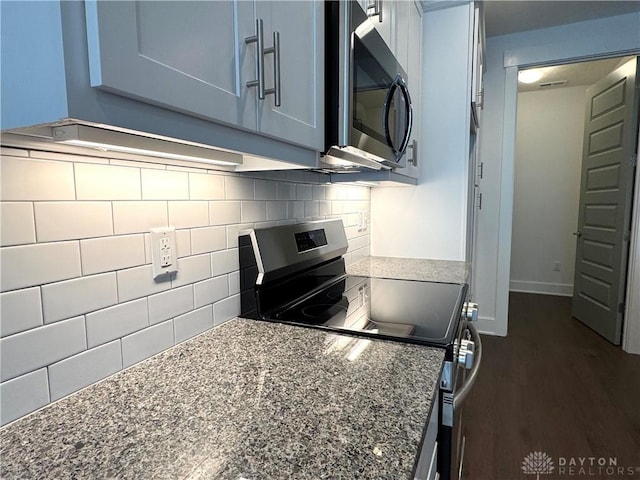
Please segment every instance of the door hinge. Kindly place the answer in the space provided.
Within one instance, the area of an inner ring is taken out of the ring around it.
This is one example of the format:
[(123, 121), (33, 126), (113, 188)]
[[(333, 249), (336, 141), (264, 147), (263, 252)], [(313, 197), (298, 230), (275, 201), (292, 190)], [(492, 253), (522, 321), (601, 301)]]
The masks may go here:
[(626, 305), (623, 301), (622, 303), (619, 303), (618, 309), (619, 313), (624, 314), (626, 310)]
[(478, 210), (482, 210), (482, 193), (478, 193), (476, 197), (476, 207)]
[(637, 163), (637, 153), (635, 153), (631, 155), (631, 165), (632, 167), (636, 167)]

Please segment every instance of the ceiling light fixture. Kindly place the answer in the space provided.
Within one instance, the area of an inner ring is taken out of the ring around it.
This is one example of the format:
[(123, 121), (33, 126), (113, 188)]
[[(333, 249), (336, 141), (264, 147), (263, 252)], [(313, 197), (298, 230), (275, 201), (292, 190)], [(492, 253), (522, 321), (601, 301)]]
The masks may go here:
[(518, 73), (518, 79), (520, 83), (530, 84), (535, 82), (541, 79), (543, 75), (541, 70), (537, 69), (532, 69), (530, 70), (523, 70)]
[(232, 166), (242, 164), (242, 155), (235, 153), (190, 144), (150, 137), (141, 134), (118, 131), (78, 124), (71, 124), (52, 128), (52, 140), (57, 143), (61, 143), (110, 151), (177, 160)]

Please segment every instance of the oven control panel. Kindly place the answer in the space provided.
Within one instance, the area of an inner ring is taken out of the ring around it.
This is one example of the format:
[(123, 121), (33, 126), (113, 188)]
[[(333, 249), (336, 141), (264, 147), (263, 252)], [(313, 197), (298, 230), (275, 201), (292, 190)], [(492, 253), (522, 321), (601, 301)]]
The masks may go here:
[(327, 245), (327, 239), (324, 228), (314, 230), (295, 233), (295, 239), (298, 253), (302, 253), (317, 248)]

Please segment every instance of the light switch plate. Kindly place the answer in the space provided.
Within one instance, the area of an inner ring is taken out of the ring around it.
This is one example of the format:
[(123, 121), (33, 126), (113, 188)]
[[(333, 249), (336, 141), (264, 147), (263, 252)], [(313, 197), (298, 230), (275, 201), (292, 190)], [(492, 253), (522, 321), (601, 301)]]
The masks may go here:
[(151, 236), (152, 267), (154, 279), (162, 279), (169, 276), (177, 271), (177, 261), (176, 238), (175, 229), (172, 225), (168, 227), (153, 228), (150, 230)]

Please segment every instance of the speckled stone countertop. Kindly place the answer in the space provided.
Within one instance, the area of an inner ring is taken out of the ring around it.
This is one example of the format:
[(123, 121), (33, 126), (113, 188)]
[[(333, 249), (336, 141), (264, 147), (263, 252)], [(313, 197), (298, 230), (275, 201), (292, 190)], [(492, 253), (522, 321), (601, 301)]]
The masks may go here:
[(411, 477), (423, 430), (427, 422), (444, 355), (442, 350), (379, 340), (368, 340), (286, 325), (236, 319), (0, 429), (1, 462), (0, 475), (3, 479), (23, 478), (214, 479), (406, 479)]
[(437, 260), (370, 256), (346, 267), (349, 275), (410, 280), (429, 281), (451, 283), (467, 283), (470, 275), (470, 267), (468, 263), (460, 261)]

